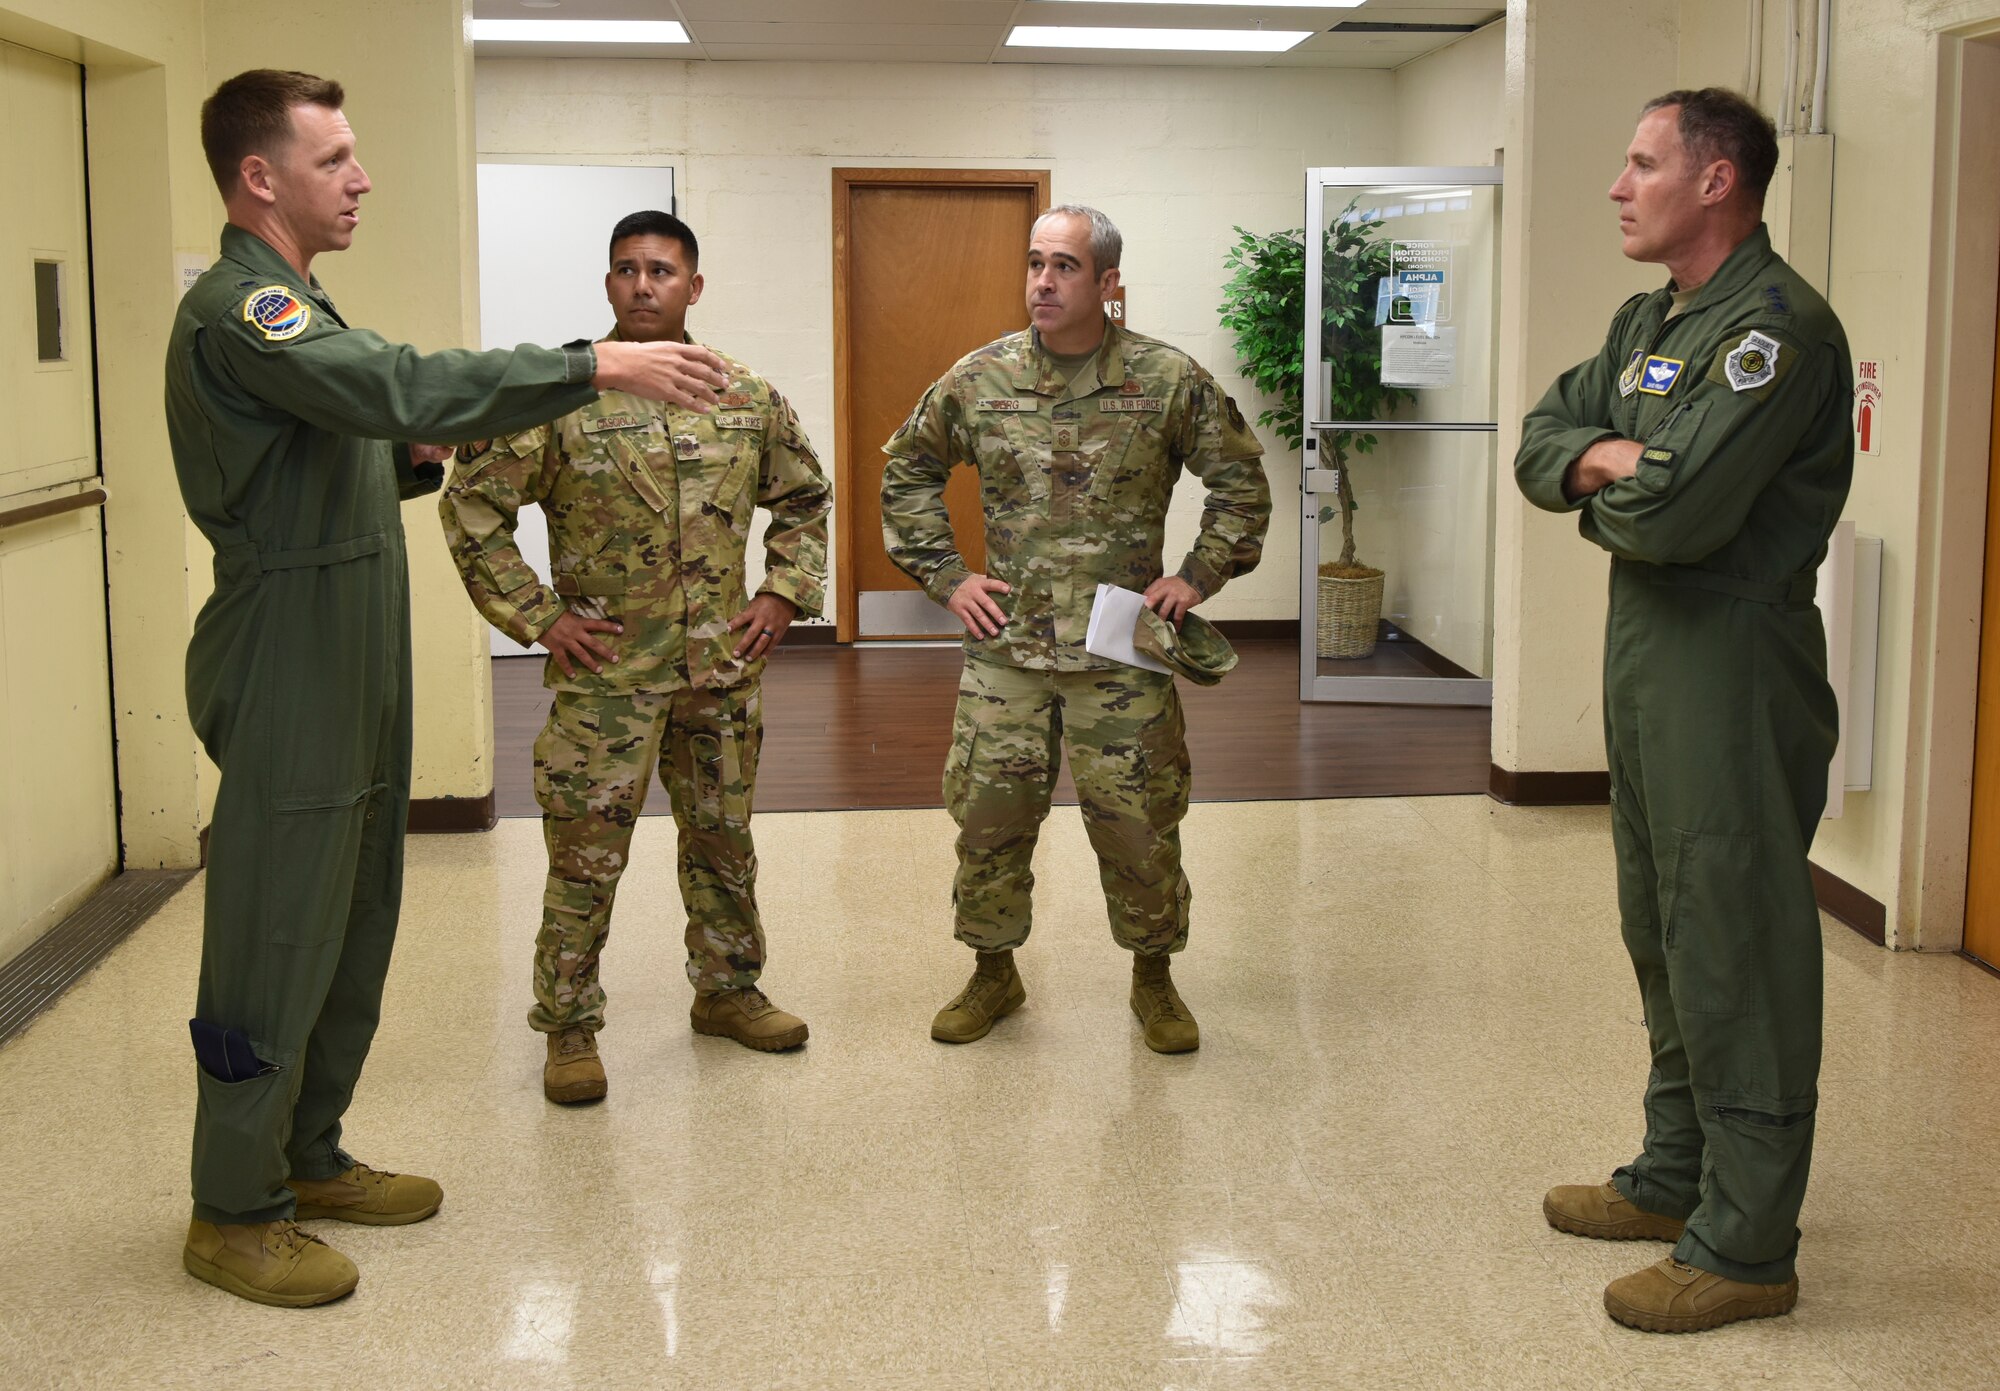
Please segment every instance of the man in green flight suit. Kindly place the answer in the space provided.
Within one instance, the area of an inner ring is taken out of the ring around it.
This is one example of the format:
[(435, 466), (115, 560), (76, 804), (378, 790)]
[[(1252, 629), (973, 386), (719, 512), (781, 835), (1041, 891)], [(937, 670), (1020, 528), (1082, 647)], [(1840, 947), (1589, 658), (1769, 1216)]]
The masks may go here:
[(339, 84), (303, 73), (255, 70), (225, 81), (202, 107), (202, 144), (228, 213), (218, 262), (186, 293), (174, 323), (165, 373), (170, 444), (186, 508), (214, 549), (215, 588), (196, 620), (186, 665), (192, 726), (222, 773), (211, 827), (197, 1015), (190, 1021), (199, 1087), (192, 1162), (193, 1215), (182, 1259), (189, 1273), (249, 1300), (290, 1307), (325, 1303), (354, 1289), (354, 1264), (296, 1225), (299, 1217), (393, 1226), (430, 1217), (443, 1198), (436, 1182), (361, 1166), (341, 1146), (341, 1123), (373, 1035), (398, 916), (412, 741), (409, 603), (399, 500), (439, 488), (445, 450), (389, 443), (500, 433), (548, 419), (615, 388), (698, 407), (716, 399), (720, 361), (686, 344), (423, 354), (348, 325), (309, 270), (315, 255), (349, 246), (370, 181), (358, 162)]
[[(555, 692), (548, 723), (535, 748), (535, 775), (550, 860), (528, 1022), (548, 1037), (543, 1090), (564, 1105), (604, 1097), (607, 1083), (594, 1037), (605, 1021), (598, 967), (633, 833), (656, 768), (666, 783), (677, 823), (694, 1030), (771, 1052), (805, 1042), (806, 1022), (774, 1006), (758, 987), (765, 942), (755, 898), (756, 861), (749, 823), (762, 730), (759, 682), (764, 663), (799, 612), (818, 614), (823, 604), (829, 488), (790, 405), (761, 376), (725, 357), (727, 379), (717, 412), (701, 415), (617, 391), (551, 424), (482, 444), (464, 458), (439, 507), (452, 554), (475, 605), (501, 631), (549, 650), (543, 681)], [(606, 290), (617, 323), (609, 342), (686, 342), (686, 310), (701, 297), (697, 238), (681, 220), (648, 210), (622, 218), (611, 234)], [(514, 540), (519, 511), (537, 502), (549, 521), (553, 586), (529, 568)], [(764, 580), (746, 600), (746, 546), (755, 505), (770, 510)]]
[(1605, 1307), (1617, 1321), (1649, 1331), (1686, 1332), (1789, 1311), (1797, 1301), (1796, 1249), (1814, 1129), (1822, 1026), (1822, 941), (1807, 855), (1823, 806), (1838, 722), (1813, 580), (1849, 490), (1851, 369), (1843, 328), (1822, 298), (1772, 250), (1760, 213), (1778, 153), (1771, 123), (1733, 92), (1674, 91), (1647, 104), (1610, 195), (1619, 206), (1625, 256), (1669, 268), (1670, 284), (1620, 308), (1601, 352), (1563, 375), (1526, 419), (1514, 472), (1527, 499), (1548, 511), (1577, 511), (1582, 535), (1612, 554), (1603, 692), (1622, 930), (1640, 986), (1652, 1057), (1643, 1151), (1605, 1184), (1559, 1186), (1545, 1197), (1544, 1216), (1557, 1229), (1594, 1238), (1675, 1240), (1672, 1256), (1607, 1286)]
[[(1102, 307), (1118, 286), (1122, 241), (1113, 223), (1096, 209), (1064, 204), (1035, 221), (1027, 253), (1026, 297), (1032, 327), (973, 351), (930, 388), (886, 448), (881, 504), (888, 555), (966, 628), (966, 655), (943, 791), (959, 831), (953, 895), (957, 937), (978, 952), (971, 981), (932, 1021), (934, 1039), (973, 1042), (1026, 999), (1012, 952), (1030, 933), (1032, 857), (1066, 744), (1088, 835), (1097, 856), (1114, 940), (1135, 955), (1130, 1004), (1153, 1051), (1178, 1054), (1199, 1047), (1198, 1026), (1169, 977), (1168, 957), (1186, 944), (1190, 890), (1181, 868), (1179, 832), (1190, 790), (1184, 719), (1172, 676), (1088, 653), (1085, 639), (1099, 583), (1143, 591), (1145, 607), (1176, 626), (1227, 581), (1257, 565), (1272, 506), (1258, 442), (1235, 405), (1188, 354), (1109, 322)], [(951, 467), (965, 461), (978, 470), (991, 575), (972, 574), (957, 549), (942, 495)], [(1163, 573), (1164, 526), (1173, 485), (1184, 467), (1209, 488), (1197, 540), (1175, 574)]]

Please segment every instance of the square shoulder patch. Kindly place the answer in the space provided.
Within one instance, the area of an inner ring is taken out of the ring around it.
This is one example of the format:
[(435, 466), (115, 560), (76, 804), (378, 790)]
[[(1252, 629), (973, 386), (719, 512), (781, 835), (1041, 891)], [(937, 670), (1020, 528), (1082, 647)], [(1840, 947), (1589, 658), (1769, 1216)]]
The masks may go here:
[(1637, 390), (1642, 394), (1665, 396), (1671, 391), (1685, 367), (1685, 361), (1651, 354), (1644, 359), (1638, 378)]

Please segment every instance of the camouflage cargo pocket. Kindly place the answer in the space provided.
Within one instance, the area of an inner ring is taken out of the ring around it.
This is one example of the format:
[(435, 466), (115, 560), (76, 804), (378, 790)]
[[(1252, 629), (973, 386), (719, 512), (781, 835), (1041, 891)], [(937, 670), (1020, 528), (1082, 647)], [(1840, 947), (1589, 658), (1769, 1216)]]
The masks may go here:
[(537, 802), (547, 815), (564, 819), (580, 819), (588, 812), (590, 759), (600, 739), (600, 713), (559, 692), (551, 707), (549, 718), (534, 744), (534, 789)]

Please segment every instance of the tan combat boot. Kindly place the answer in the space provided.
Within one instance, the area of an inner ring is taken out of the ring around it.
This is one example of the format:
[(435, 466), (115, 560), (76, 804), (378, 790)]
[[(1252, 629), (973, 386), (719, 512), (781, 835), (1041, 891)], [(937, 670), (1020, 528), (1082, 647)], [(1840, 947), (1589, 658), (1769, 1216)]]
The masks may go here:
[(359, 1280), (356, 1265), (288, 1219), (258, 1224), (213, 1224), (197, 1219), (191, 1221), (183, 1253), (183, 1267), (194, 1277), (247, 1300), (282, 1307), (303, 1307), (330, 1302), (353, 1292)]
[(931, 1032), (932, 1039), (953, 1043), (968, 1043), (983, 1038), (997, 1020), (1021, 1006), (1026, 1000), (1025, 988), (1014, 966), (1012, 951), (978, 952), (976, 969), (965, 988), (934, 1017)]
[(549, 1100), (566, 1105), (601, 1099), (607, 1094), (607, 1078), (598, 1053), (594, 1031), (581, 1026), (573, 1026), (547, 1036), (547, 1055), (543, 1075), (544, 1093)]
[(296, 1219), (330, 1219), (366, 1225), (402, 1225), (424, 1220), (438, 1212), (443, 1197), (441, 1186), (431, 1179), (374, 1170), (358, 1162), (338, 1176), (320, 1180), (290, 1178), (285, 1185), (297, 1195)]
[(1194, 1051), (1199, 1047), (1199, 1027), (1174, 986), (1170, 976), (1168, 957), (1134, 955), (1130, 1007), (1143, 1025), (1145, 1043), (1153, 1051), (1166, 1054)]
[(802, 1045), (810, 1034), (805, 1021), (776, 1007), (760, 989), (752, 987), (697, 994), (689, 1017), (695, 1033), (728, 1038), (759, 1051), (782, 1051)]
[(1780, 1284), (1745, 1283), (1668, 1258), (1609, 1283), (1603, 1296), (1606, 1310), (1615, 1321), (1643, 1331), (1666, 1333), (1701, 1331), (1748, 1319), (1788, 1314), (1796, 1304), (1799, 1289), (1796, 1276)]
[(1609, 1181), (1599, 1185), (1563, 1185), (1552, 1188), (1544, 1198), (1544, 1217), (1553, 1228), (1576, 1235), (1607, 1240), (1655, 1240), (1678, 1241), (1684, 1230), (1684, 1221), (1647, 1212), (1637, 1207)]

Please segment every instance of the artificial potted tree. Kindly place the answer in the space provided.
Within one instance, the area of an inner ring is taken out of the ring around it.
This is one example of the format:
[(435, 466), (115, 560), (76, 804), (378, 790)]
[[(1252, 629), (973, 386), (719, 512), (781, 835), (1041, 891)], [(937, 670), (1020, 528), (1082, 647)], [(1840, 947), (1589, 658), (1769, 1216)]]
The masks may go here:
[[(1243, 374), (1276, 405), (1260, 414), (1258, 422), (1274, 430), (1296, 450), (1302, 445), (1306, 424), (1303, 414), (1306, 247), (1303, 228), (1261, 236), (1236, 227), (1239, 238), (1224, 261), (1232, 273), (1220, 311), (1222, 324), (1233, 332)], [(1353, 201), (1325, 232), (1321, 308), (1322, 356), (1330, 372), (1324, 408), (1329, 419), (1372, 419), (1415, 394), (1381, 383), (1381, 338), (1376, 316), (1380, 283), (1391, 273), (1390, 245), (1375, 236), (1383, 222), (1358, 215)], [(1321, 523), (1340, 515), (1343, 545), (1339, 559), (1318, 566), (1317, 652), (1322, 658), (1358, 658), (1372, 653), (1380, 626), (1384, 572), (1357, 559), (1354, 529), (1355, 495), (1349, 464), (1356, 455), (1373, 452), (1377, 437), (1364, 431), (1321, 431), (1318, 440), (1334, 476), (1336, 505), (1320, 509)]]

